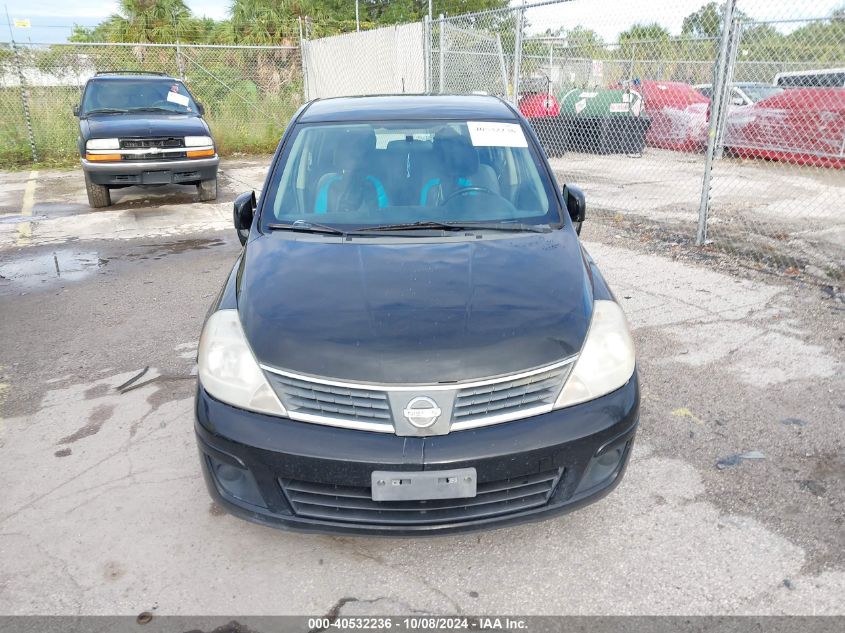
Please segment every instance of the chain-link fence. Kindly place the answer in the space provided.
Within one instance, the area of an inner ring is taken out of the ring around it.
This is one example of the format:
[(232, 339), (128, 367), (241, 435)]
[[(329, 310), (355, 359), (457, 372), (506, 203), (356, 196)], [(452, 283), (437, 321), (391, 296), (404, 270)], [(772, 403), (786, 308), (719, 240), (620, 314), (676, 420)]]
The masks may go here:
[(0, 47), (0, 162), (9, 165), (38, 161), (62, 161), (75, 156), (78, 124), (72, 113), (87, 79), (97, 72), (117, 70), (162, 72), (183, 79), (195, 97), (205, 108), (205, 115), (222, 152), (268, 152), (274, 149), (290, 117), (303, 100), (302, 66), (298, 47), (284, 46), (241, 47), (237, 46), (133, 44), (82, 44), (18, 45)]
[(787, 271), (806, 270), (828, 278), (841, 279), (845, 271), (845, 8), (811, 0), (729, 0), (723, 4), (659, 1), (640, 5), (573, 0), (545, 2), (435, 20), (427, 27), (431, 92), (466, 93), (481, 91), (509, 98), (532, 123), (561, 181), (583, 186), (593, 214), (623, 226), (675, 242), (716, 246)]
[(609, 0), (547, 0), (542, 2), (322, 38), (313, 22), (304, 20), (302, 48), (286, 46), (87, 45), (0, 46), (0, 161), (6, 164), (73, 156), (77, 125), (70, 113), (85, 79), (98, 70), (137, 69), (163, 71), (183, 78), (207, 111), (207, 117), (224, 151), (271, 151), (285, 124), (303, 98), (359, 94), (417, 92), (498, 95), (512, 102), (532, 123), (561, 182), (577, 183), (585, 190), (592, 216), (645, 235), (679, 244), (711, 245), (787, 271), (808, 271), (829, 279), (845, 278), (845, 5), (837, 0), (657, 0), (647, 3), (620, 3)]

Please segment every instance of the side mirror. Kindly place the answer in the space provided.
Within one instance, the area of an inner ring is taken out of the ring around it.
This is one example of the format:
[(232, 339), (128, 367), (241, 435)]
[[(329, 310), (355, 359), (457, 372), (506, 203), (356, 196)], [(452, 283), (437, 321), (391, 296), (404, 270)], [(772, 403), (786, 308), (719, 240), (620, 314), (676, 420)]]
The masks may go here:
[(241, 193), (235, 200), (233, 206), (233, 221), (240, 241), (243, 246), (246, 243), (253, 220), (256, 204), (256, 200), (254, 191)]
[(200, 103), (196, 103), (197, 109), (198, 112), (200, 116), (203, 116), (205, 114), (205, 110), (203, 105)]
[(80, 113), (80, 109), (79, 105), (74, 105), (73, 108), (73, 114), (75, 117), (79, 117)]
[(576, 233), (580, 235), (581, 226), (586, 217), (586, 205), (584, 193), (580, 188), (570, 185), (563, 186), (563, 195), (566, 206), (571, 219), (576, 230)]

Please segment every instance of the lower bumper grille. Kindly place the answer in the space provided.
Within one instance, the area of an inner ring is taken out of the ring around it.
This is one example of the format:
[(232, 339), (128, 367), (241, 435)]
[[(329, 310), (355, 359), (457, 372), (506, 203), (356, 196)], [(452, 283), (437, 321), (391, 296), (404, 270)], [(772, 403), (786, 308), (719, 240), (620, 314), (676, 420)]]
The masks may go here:
[(478, 484), (476, 496), (472, 498), (420, 501), (401, 501), (379, 502), (371, 500), (371, 487), (347, 486), (295, 480), (280, 480), (281, 485), (296, 515), (312, 519), (375, 525), (418, 525), (481, 520), (490, 517), (507, 515), (546, 505), (562, 476), (563, 468), (546, 472)]

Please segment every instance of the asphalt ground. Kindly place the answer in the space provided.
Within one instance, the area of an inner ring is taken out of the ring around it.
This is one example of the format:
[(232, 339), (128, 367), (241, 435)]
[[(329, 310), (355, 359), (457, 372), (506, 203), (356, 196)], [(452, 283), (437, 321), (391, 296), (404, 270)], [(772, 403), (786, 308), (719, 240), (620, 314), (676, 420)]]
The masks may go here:
[[(838, 288), (804, 283), (739, 267), (720, 257), (701, 257), (618, 230), (612, 222), (588, 221), (581, 236), (627, 312), (636, 340), (642, 384), (641, 425), (627, 477), (611, 495), (591, 506), (549, 521), (478, 533), (425, 539), (336, 537), (291, 533), (254, 525), (228, 515), (207, 497), (193, 436), (194, 356), (203, 318), (241, 249), (231, 226), (231, 199), (240, 191), (261, 185), (268, 158), (226, 161), (217, 203), (195, 203), (191, 189), (123, 190), (109, 210), (89, 211), (79, 171), (0, 172), (0, 566), (0, 614), (333, 614), (465, 613), (532, 614), (840, 614), (845, 613), (845, 452), (845, 299)], [(129, 391), (117, 388), (146, 367), (150, 369)]]

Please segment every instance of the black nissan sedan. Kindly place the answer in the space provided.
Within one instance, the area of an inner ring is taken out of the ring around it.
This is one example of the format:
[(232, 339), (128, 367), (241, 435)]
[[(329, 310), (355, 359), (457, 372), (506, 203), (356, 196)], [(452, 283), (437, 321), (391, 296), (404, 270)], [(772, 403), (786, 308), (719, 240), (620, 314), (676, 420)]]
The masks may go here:
[(542, 519), (597, 500), (619, 483), (629, 458), (639, 416), (639, 391), (633, 344), (625, 316), (576, 234), (585, 215), (584, 195), (573, 185), (560, 188), (535, 136), (525, 119), (507, 102), (486, 96), (384, 96), (316, 100), (300, 108), (283, 136), (259, 199), (247, 192), (234, 202), (234, 223), (244, 248), (204, 324), (199, 346), (195, 426), (203, 471), (211, 496), (232, 513), (258, 523), (308, 531), (395, 535), (438, 534)]

